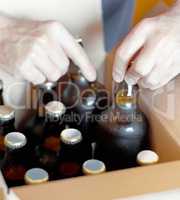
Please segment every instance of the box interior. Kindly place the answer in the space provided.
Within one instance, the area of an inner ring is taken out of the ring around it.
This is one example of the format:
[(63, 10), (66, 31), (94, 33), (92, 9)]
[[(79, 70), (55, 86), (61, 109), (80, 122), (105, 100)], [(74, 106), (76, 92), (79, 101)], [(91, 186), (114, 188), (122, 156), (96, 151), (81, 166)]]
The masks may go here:
[[(180, 77), (178, 77), (175, 82), (169, 84), (165, 87), (155, 92), (151, 92), (146, 90), (141, 92), (140, 104), (142, 109), (148, 117), (151, 128), (150, 132), (151, 136), (151, 142), (152, 148), (160, 155), (160, 163), (155, 165), (143, 167), (139, 167), (128, 169), (105, 173), (101, 175), (93, 176), (86, 176), (75, 178), (56, 181), (45, 184), (34, 186), (25, 186), (13, 188), (13, 190), (21, 200), (30, 200), (34, 199), (43, 200), (48, 200), (52, 198), (54, 200), (68, 200), (72, 199), (79, 200), (90, 200), (94, 199), (113, 200), (120, 198), (154, 192), (158, 192), (178, 188), (180, 184), (180, 159), (180, 127), (178, 121), (180, 117), (180, 103), (178, 100), (180, 96), (179, 90), (180, 86)], [(104, 76), (106, 81), (106, 86), (110, 91), (111, 87), (111, 81), (110, 74), (112, 74), (112, 66), (114, 55), (114, 51), (107, 56), (106, 64), (106, 68)], [(168, 105), (174, 105), (175, 109), (174, 115), (172, 119), (167, 119), (166, 117), (174, 108)], [(168, 113), (164, 112), (164, 109), (169, 112)]]
[[(86, 199), (87, 200), (98, 199), (111, 200), (124, 197), (139, 195), (146, 193), (157, 192), (171, 189), (178, 188), (180, 184), (180, 160), (180, 146), (178, 138), (179, 131), (174, 124), (174, 120), (168, 120), (156, 113), (151, 105), (150, 100), (152, 96), (151, 92), (142, 94), (141, 101), (142, 108), (148, 117), (150, 123), (151, 129), (150, 133), (151, 137), (152, 148), (160, 155), (160, 163), (155, 165), (143, 167), (139, 167), (128, 169), (105, 173), (101, 175), (93, 176), (85, 176), (81, 177), (51, 182), (46, 184), (35, 186), (26, 186), (18, 187), (13, 189), (20, 199), (30, 200), (35, 199), (42, 200), (48, 200), (53, 197), (53, 200), (66, 200), (71, 199), (82, 200)], [(160, 98), (165, 98), (166, 92), (160, 95)], [(163, 106), (161, 100), (159, 105)], [(178, 83), (180, 86), (180, 82), (178, 79)], [(178, 124), (176, 117), (175, 120)], [(179, 93), (176, 90), (175, 93)]]

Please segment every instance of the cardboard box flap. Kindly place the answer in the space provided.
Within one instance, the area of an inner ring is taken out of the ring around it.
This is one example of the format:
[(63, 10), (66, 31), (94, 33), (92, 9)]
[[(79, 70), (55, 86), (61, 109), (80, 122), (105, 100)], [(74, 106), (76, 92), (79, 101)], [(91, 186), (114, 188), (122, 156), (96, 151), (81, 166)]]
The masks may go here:
[(179, 200), (180, 198), (180, 189), (173, 189), (175, 190), (165, 191), (166, 192), (151, 193), (146, 195), (142, 195), (138, 196), (125, 198), (115, 199), (113, 200), (171, 200), (169, 199), (174, 200)]
[(147, 107), (146, 110), (148, 109), (149, 110), (147, 114), (153, 113), (160, 122), (164, 127), (174, 138), (179, 144), (180, 146), (180, 76), (173, 80), (167, 85), (155, 91), (145, 90), (141, 90), (141, 98), (142, 102), (141, 103), (142, 105)]

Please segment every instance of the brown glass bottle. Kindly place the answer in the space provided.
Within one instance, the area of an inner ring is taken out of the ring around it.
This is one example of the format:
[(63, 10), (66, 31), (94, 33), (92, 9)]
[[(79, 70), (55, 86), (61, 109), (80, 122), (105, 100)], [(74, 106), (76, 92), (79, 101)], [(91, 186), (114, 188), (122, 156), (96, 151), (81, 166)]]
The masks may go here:
[(112, 170), (129, 167), (132, 167), (136, 165), (136, 157), (137, 153), (143, 149), (148, 147), (148, 122), (145, 116), (141, 111), (138, 106), (137, 100), (138, 88), (135, 86), (128, 86), (124, 81), (118, 85), (117, 91), (115, 91), (115, 104), (106, 111), (102, 113), (101, 117), (96, 128), (96, 146), (95, 157), (105, 162), (107, 170)]
[(44, 133), (45, 112), (45, 105), (51, 101), (52, 101), (55, 95), (55, 93), (56, 83), (50, 82), (49, 82), (39, 85), (35, 88), (36, 92), (36, 97), (34, 100), (36, 103), (36, 108), (29, 117), (23, 129), (22, 128), (23, 132), (27, 133), (28, 139), (28, 140), (31, 144), (32, 148), (33, 148), (38, 145), (42, 142), (42, 137)]
[(59, 176), (59, 178), (67, 178), (74, 177), (82, 175), (82, 165), (84, 162), (85, 161), (91, 158), (91, 146), (84, 143), (81, 132), (76, 129), (67, 129), (63, 130), (60, 137), (61, 141), (61, 149), (59, 155), (59, 161), (57, 167), (57, 172)]
[(44, 183), (48, 182), (49, 178), (48, 171), (47, 173), (44, 169), (38, 168), (33, 168), (31, 169), (30, 169), (25, 173), (24, 180), (27, 185), (35, 185)]
[(40, 103), (40, 104), (45, 106), (45, 105), (51, 101), (53, 101), (57, 100), (57, 83), (55, 82), (48, 82), (41, 84), (37, 86), (37, 92), (38, 100)]
[(28, 157), (26, 145), (27, 143), (26, 137), (21, 133), (17, 132), (11, 132), (5, 136), (5, 140), (6, 151), (4, 159), (2, 163), (1, 169), (6, 181), (8, 186), (10, 187), (22, 185), (24, 184), (24, 176), (29, 166), (28, 165), (28, 160), (27, 162)]
[(27, 133), (27, 136), (33, 150), (38, 144), (40, 144), (42, 140), (42, 137), (44, 129), (44, 119), (45, 121), (44, 113), (42, 116), (41, 108), (38, 107), (37, 110), (37, 112), (32, 115), (27, 122), (25, 126), (22, 130)]
[(5, 151), (4, 138), (6, 135), (7, 134), (11, 132), (15, 131), (14, 123), (15, 121), (15, 113), (13, 109), (7, 106), (0, 105), (0, 160), (2, 160), (4, 156)]
[[(67, 109), (67, 113), (72, 116), (72, 118), (70, 126), (78, 129), (82, 132), (84, 139), (89, 140), (87, 141), (93, 140), (94, 136), (93, 133), (92, 128), (96, 122), (96, 120), (95, 116), (103, 111), (108, 108), (107, 107), (109, 102), (109, 96), (107, 91), (104, 86), (100, 83), (96, 81), (94, 82), (89, 82), (82, 74), (78, 67), (71, 60), (70, 68), (67, 79), (66, 78), (67, 83), (63, 84), (63, 88), (61, 90), (61, 101), (66, 105)], [(82, 41), (81, 44), (82, 46)]]
[(63, 114), (65, 113), (66, 109), (64, 105), (60, 102), (56, 101), (50, 101), (45, 107), (46, 118), (45, 119), (44, 132), (42, 136), (42, 142), (38, 145), (37, 146), (35, 150), (35, 156), (37, 163), (38, 166), (47, 170), (49, 174), (51, 179), (55, 178), (54, 170), (57, 162), (58, 157), (57, 159), (59, 153), (61, 149), (59, 136), (61, 131), (65, 128), (65, 124), (63, 122)]
[(50, 101), (45, 107), (45, 115), (46, 115), (44, 128), (44, 132), (42, 144), (44, 147), (45, 148), (51, 150), (49, 151), (59, 152), (60, 146), (60, 140), (59, 135), (61, 132), (61, 131), (65, 129), (65, 124), (63, 120), (63, 117), (66, 111), (66, 109), (63, 103), (56, 101)]

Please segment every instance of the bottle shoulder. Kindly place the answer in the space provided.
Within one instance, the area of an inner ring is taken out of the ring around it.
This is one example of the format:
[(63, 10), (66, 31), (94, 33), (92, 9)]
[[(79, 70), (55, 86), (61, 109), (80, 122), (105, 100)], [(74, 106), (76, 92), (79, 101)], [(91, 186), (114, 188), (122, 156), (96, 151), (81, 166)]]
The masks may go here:
[(111, 107), (110, 108), (102, 113), (98, 121), (98, 125), (105, 128), (106, 129), (116, 131), (128, 129), (138, 129), (149, 126), (148, 125), (148, 121), (145, 115), (142, 111), (138, 109), (135, 111), (127, 113), (122, 112), (120, 109)]

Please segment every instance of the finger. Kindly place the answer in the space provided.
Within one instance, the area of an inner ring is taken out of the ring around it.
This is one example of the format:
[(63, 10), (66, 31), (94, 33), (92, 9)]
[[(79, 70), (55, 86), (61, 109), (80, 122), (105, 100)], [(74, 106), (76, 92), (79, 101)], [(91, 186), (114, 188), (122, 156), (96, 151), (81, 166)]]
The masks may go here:
[(47, 53), (48, 57), (50, 60), (54, 65), (56, 67), (60, 70), (62, 75), (63, 75), (67, 72), (69, 65), (69, 61), (63, 50), (60, 46), (61, 45), (59, 45), (53, 41), (52, 41), (48, 38), (44, 39), (46, 40), (42, 40), (39, 42), (39, 46), (40, 45), (42, 49), (46, 50), (46, 55)]
[(90, 81), (94, 81), (96, 78), (96, 71), (94, 67), (86, 54), (83, 49), (77, 42), (73, 37), (63, 26), (56, 22), (53, 22), (51, 26), (51, 31), (48, 32), (50, 37), (51, 38), (52, 38), (63, 48), (67, 56), (72, 59), (72, 60), (81, 70), (81, 71), (86, 78)]
[(159, 55), (159, 52), (155, 46), (153, 42), (148, 42), (150, 43), (147, 43), (133, 62), (129, 69), (128, 70), (125, 76), (125, 81), (126, 79), (127, 83), (133, 85), (137, 83), (139, 79), (148, 75), (153, 69), (155, 65), (155, 61), (156, 62)]
[(35, 45), (31, 57), (33, 63), (45, 76), (49, 81), (57, 81), (63, 74), (60, 69), (56, 66), (55, 65), (50, 59), (48, 53), (47, 55), (46, 49), (45, 49), (39, 45)]
[(179, 74), (179, 70), (178, 72), (172, 65), (167, 65), (163, 67), (163, 69), (159, 67), (155, 67), (153, 71), (146, 77), (139, 82), (140, 85), (145, 88), (150, 88), (148, 89), (154, 90), (159, 88), (163, 86), (168, 83), (168, 82)]
[(145, 42), (152, 30), (154, 26), (153, 25), (152, 20), (147, 19), (145, 20), (139, 24), (129, 33), (120, 46), (117, 51), (113, 68), (113, 76), (114, 80), (118, 82), (122, 81), (124, 77), (130, 61), (131, 61), (133, 56), (142, 48)]
[(31, 82), (35, 85), (44, 83), (46, 79), (44, 75), (36, 68), (30, 60), (27, 61), (27, 62), (23, 64), (24, 65), (18, 68), (18, 69), (23, 78), (29, 81), (30, 82)]
[[(150, 73), (145, 74), (144, 79), (143, 77), (139, 83), (140, 83), (142, 87), (147, 88), (153, 88), (158, 86), (159, 85), (163, 85), (164, 81), (165, 83), (169, 76), (170, 75), (176, 75), (176, 72), (179, 71), (175, 65), (174, 67), (174, 57), (172, 56), (173, 54), (173, 48), (171, 47), (164, 49), (162, 48), (160, 44), (156, 43), (157, 44), (154, 48), (152, 47), (154, 53), (155, 51), (155, 55), (151, 54), (154, 58), (155, 63), (154, 61), (154, 66)], [(153, 45), (154, 43), (152, 42), (151, 44)], [(166, 58), (166, 60), (163, 59)], [(149, 58), (152, 59), (153, 59), (153, 58)], [(159, 56), (160, 55), (162, 56)]]
[(168, 77), (164, 77), (164, 78), (159, 84), (150, 86), (149, 89), (154, 90), (158, 89), (164, 86), (169, 83), (172, 79), (176, 77), (179, 73), (176, 72), (172, 73), (173, 74), (166, 76)]
[(14, 76), (9, 73), (2, 68), (0, 66), (0, 79), (3, 83), (3, 89), (5, 85), (4, 86), (4, 82), (5, 82), (9, 83), (7, 85), (13, 81), (14, 81)]

